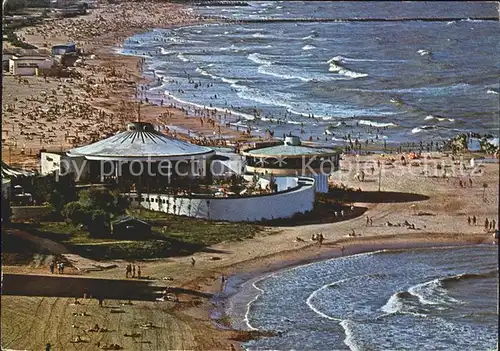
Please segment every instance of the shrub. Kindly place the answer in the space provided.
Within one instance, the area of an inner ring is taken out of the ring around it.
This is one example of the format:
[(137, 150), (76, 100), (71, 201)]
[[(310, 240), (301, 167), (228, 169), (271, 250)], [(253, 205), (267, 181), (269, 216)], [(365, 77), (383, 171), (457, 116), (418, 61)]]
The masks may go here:
[(95, 210), (90, 213), (90, 219), (91, 219), (88, 223), (89, 234), (94, 237), (103, 236), (109, 235), (110, 231), (109, 230), (109, 215), (105, 212), (101, 210)]

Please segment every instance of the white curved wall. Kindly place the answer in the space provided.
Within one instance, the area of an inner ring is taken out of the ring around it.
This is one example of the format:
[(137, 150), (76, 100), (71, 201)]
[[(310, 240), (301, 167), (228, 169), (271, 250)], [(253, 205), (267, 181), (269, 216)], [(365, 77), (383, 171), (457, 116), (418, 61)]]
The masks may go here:
[(155, 211), (160, 211), (171, 214), (216, 220), (239, 221), (259, 221), (265, 219), (290, 218), (297, 213), (303, 213), (313, 210), (315, 191), (314, 179), (308, 178), (299, 178), (299, 182), (300, 186), (292, 190), (265, 195), (234, 198), (199, 198), (175, 197), (170, 195), (154, 194), (143, 194), (144, 201), (139, 203), (137, 194), (129, 196), (132, 202), (132, 206), (140, 206)]

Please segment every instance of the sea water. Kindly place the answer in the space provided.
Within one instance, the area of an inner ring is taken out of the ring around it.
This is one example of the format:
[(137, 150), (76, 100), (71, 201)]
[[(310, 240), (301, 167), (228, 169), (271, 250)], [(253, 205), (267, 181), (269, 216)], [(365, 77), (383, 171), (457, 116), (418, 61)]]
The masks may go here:
[(238, 328), (275, 332), (279, 335), (246, 342), (243, 346), (249, 350), (496, 350), (498, 331), (498, 253), (496, 245), (481, 246), (380, 251), (317, 262), (272, 274), (250, 282), (241, 293), (245, 296), (233, 295), (227, 311)]
[[(163, 78), (162, 82), (152, 87), (149, 92), (151, 101), (183, 102), (200, 107), (204, 106), (233, 111), (231, 123), (253, 128), (254, 134), (264, 134), (267, 129), (274, 131), (276, 136), (291, 132), (307, 139), (311, 136), (329, 144), (344, 145), (346, 136), (380, 144), (443, 140), (464, 132), (491, 133), (495, 138), (499, 127), (499, 82), (500, 22), (496, 20), (472, 20), (468, 18), (499, 16), (496, 2), (386, 2), (382, 5), (378, 2), (286, 2), (252, 2), (246, 7), (193, 7), (197, 14), (239, 19), (311, 18), (310, 22), (275, 22), (198, 25), (171, 29), (159, 29), (136, 35), (126, 40), (121, 51), (128, 54), (141, 55), (146, 58), (146, 73)], [(348, 19), (412, 18), (391, 22), (369, 21), (359, 22)], [(451, 18), (459, 18), (452, 21), (422, 21), (417, 18)], [(314, 22), (325, 18), (341, 20), (337, 22)]]

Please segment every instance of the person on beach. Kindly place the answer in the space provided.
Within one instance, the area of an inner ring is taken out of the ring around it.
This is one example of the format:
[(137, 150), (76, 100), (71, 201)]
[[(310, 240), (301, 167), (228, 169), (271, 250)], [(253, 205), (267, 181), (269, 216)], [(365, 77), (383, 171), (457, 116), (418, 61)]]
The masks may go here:
[(135, 277), (136, 272), (136, 268), (134, 264), (132, 267), (132, 277)]
[(344, 253), (344, 247), (342, 244), (340, 248), (341, 252), (341, 257), (343, 257)]
[(140, 266), (138, 266), (137, 271), (137, 276), (140, 280), (141, 276), (141, 270)]
[(484, 224), (485, 229), (488, 230), (489, 228), (489, 222), (487, 218), (486, 217)]
[(468, 216), (468, 219), (467, 219), (469, 227), (471, 225), (471, 221), (472, 221), (470, 216)]
[(55, 265), (53, 261), (51, 263), (50, 261), (49, 268), (50, 271), (53, 275), (54, 271)]
[(194, 267), (194, 266), (196, 262), (197, 261), (193, 258), (191, 258), (191, 266)]
[(476, 225), (477, 221), (477, 219), (475, 215), (472, 217), (472, 222), (474, 226)]
[(322, 241), (323, 243), (324, 238), (322, 233), (319, 233), (317, 237), (317, 239), (319, 246), (322, 246)]
[(368, 216), (366, 216), (366, 226), (368, 226), (370, 222), (370, 220)]

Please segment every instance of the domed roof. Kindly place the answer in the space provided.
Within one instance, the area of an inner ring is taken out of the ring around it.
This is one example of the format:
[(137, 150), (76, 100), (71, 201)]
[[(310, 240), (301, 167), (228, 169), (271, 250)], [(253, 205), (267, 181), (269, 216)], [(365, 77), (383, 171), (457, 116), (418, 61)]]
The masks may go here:
[(135, 122), (127, 124), (127, 130), (92, 144), (69, 150), (66, 154), (70, 157), (84, 157), (90, 160), (128, 160), (135, 159), (139, 160), (156, 159), (162, 159), (179, 160), (189, 158), (200, 158), (206, 156), (210, 156), (215, 153), (211, 148), (197, 145), (168, 136), (158, 131), (156, 131), (151, 123), (139, 122)]

